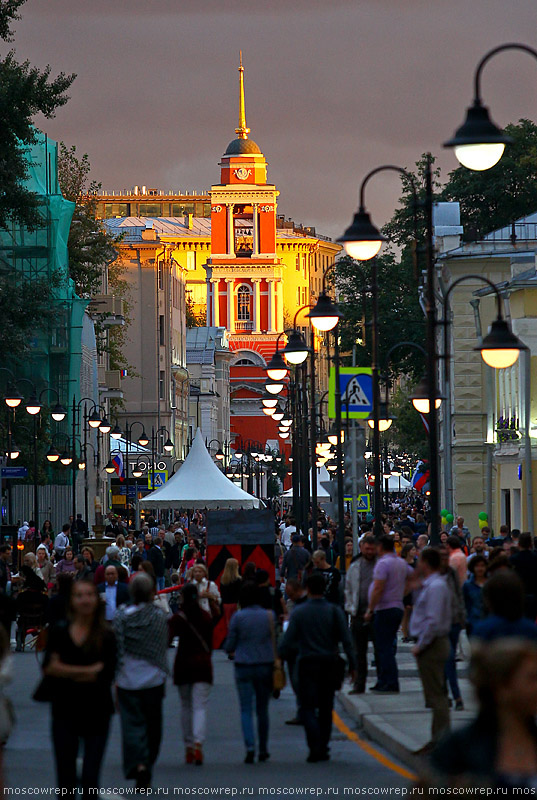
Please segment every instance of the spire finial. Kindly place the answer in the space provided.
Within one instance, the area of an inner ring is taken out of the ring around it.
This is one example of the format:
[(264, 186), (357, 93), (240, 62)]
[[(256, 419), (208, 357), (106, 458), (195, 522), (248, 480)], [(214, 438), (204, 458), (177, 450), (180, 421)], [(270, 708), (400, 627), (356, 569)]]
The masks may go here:
[(240, 64), (238, 69), (240, 77), (239, 113), (239, 126), (235, 131), (239, 139), (247, 139), (250, 132), (250, 130), (246, 125), (245, 107), (244, 88), (244, 69), (242, 63), (242, 49), (240, 52)]

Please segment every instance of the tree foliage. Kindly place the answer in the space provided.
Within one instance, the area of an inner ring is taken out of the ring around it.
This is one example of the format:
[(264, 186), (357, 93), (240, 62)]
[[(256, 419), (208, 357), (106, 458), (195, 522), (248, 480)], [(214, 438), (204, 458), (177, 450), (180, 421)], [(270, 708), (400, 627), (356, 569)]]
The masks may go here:
[(186, 294), (186, 328), (206, 327), (206, 313), (202, 312), (196, 312), (194, 303), (188, 291)]
[(429, 449), (428, 436), (420, 416), (410, 401), (411, 390), (406, 387), (404, 389), (400, 388), (396, 390), (390, 402), (390, 410), (396, 418), (389, 430), (389, 437), (391, 442), (400, 453), (405, 453), (419, 459), (429, 458)]
[(503, 156), (495, 166), (488, 170), (481, 172), (471, 171), (462, 166), (450, 173), (448, 181), (443, 190), (442, 200), (459, 202), (461, 210), (461, 223), (464, 228), (464, 240), (475, 241), (494, 230), (507, 226), (516, 220), (537, 210), (537, 125), (526, 119), (522, 119), (516, 124), (508, 124), (505, 129), (507, 134), (514, 140), (512, 144), (507, 146)]
[[(381, 372), (391, 374), (408, 374), (417, 378), (423, 371), (423, 355), (411, 347), (395, 347), (402, 342), (409, 341), (418, 344), (424, 342), (425, 320), (418, 301), (418, 289), (411, 258), (404, 255), (399, 263), (393, 253), (389, 252), (377, 258), (379, 322), (378, 328), (379, 348), (379, 359)], [(370, 366), (372, 359), (371, 338), (372, 328), (371, 305), (371, 272), (372, 266), (370, 262), (357, 262), (346, 255), (338, 261), (338, 286), (344, 318), (341, 322), (341, 345), (343, 351), (351, 351), (358, 339), (363, 343), (356, 347), (356, 366)]]
[[(48, 118), (53, 118), (56, 110), (68, 101), (66, 92), (76, 76), (62, 73), (51, 79), (49, 66), (42, 70), (34, 67), (27, 61), (20, 63), (15, 59), (15, 54), (13, 49), (0, 58), (0, 184), (2, 188), (0, 195), (0, 227), (7, 229), (13, 221), (32, 230), (42, 224), (39, 212), (39, 200), (37, 195), (26, 188), (23, 184), (27, 176), (27, 166), (25, 158), (25, 148), (35, 142), (34, 116), (39, 113)], [(19, 18), (18, 10), (25, 0), (0, 0), (0, 39), (7, 43), (12, 40), (12, 23)]]
[(101, 290), (102, 278), (107, 266), (117, 258), (116, 240), (96, 218), (96, 195), (101, 185), (95, 181), (90, 181), (89, 176), (91, 167), (88, 155), (78, 156), (75, 146), (68, 147), (61, 141), (58, 158), (58, 174), (63, 196), (76, 204), (70, 229), (68, 243), (70, 276), (74, 281), (77, 294), (81, 297), (90, 297)]

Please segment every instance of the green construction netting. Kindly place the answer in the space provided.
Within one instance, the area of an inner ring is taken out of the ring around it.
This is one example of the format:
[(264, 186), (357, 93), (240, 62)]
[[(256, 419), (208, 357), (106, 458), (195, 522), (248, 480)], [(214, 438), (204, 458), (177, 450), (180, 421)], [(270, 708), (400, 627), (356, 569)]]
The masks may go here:
[(36, 335), (31, 343), (32, 355), (25, 364), (17, 367), (17, 377), (28, 377), (41, 388), (48, 384), (59, 390), (63, 403), (70, 403), (74, 395), (78, 399), (81, 358), (81, 336), (83, 315), (88, 301), (77, 297), (73, 282), (69, 277), (67, 243), (74, 205), (62, 197), (58, 180), (58, 144), (40, 132), (36, 132), (36, 143), (27, 149), (28, 174), (27, 187), (40, 196), (43, 225), (33, 232), (13, 224), (10, 230), (0, 230), (0, 280), (2, 270), (13, 270), (25, 280), (51, 279), (54, 275), (60, 282), (54, 290), (55, 303), (57, 307), (57, 319), (52, 330), (46, 334)]

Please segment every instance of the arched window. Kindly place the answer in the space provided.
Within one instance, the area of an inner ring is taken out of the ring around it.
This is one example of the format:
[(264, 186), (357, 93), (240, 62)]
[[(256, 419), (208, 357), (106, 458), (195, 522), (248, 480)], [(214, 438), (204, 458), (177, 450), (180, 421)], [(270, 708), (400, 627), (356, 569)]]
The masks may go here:
[(255, 351), (245, 349), (236, 351), (234, 359), (231, 364), (231, 366), (249, 366), (266, 367), (266, 363), (263, 357)]
[(237, 290), (237, 321), (249, 321), (251, 318), (251, 288), (245, 284), (241, 284)]

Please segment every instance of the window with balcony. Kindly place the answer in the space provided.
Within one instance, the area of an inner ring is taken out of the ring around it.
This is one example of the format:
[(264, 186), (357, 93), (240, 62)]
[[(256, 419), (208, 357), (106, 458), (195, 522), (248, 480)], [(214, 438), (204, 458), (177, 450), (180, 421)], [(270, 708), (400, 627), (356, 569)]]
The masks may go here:
[(237, 331), (244, 330), (242, 331), (252, 330), (253, 324), (252, 320), (251, 305), (252, 291), (250, 286), (242, 283), (237, 290), (237, 313), (235, 323), (235, 328)]
[(245, 285), (238, 286), (237, 295), (237, 302), (238, 306), (237, 315), (237, 320), (242, 321), (249, 321), (251, 318), (251, 290), (249, 286)]

